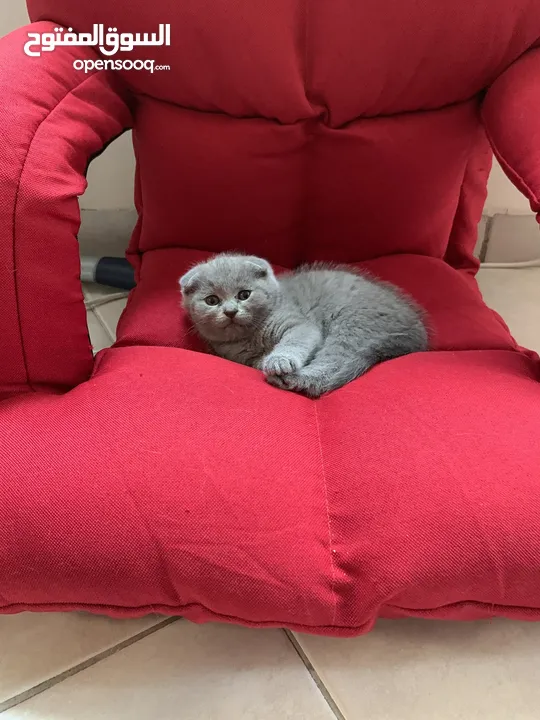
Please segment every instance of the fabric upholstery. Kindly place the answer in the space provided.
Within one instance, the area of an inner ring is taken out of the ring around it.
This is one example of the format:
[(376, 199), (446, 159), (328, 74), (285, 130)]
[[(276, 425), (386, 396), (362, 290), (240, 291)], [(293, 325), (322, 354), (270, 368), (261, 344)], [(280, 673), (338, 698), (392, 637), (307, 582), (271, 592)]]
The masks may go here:
[[(186, 2), (129, 0), (29, 0), (33, 30), (59, 24), (86, 32), (97, 22), (131, 32), (152, 32), (159, 23), (171, 23), (172, 46), (152, 49), (152, 59), (172, 67), (169, 72), (76, 72), (72, 61), (95, 51), (59, 49), (37, 60), (21, 54), (26, 28), (0, 41), (0, 90), (10, 98), (0, 111), (0, 166), (4, 309), (0, 321), (8, 350), (0, 355), (0, 381), (6, 398), (0, 408), (0, 468), (4, 498), (0, 512), (0, 611), (85, 609), (124, 617), (159, 611), (198, 621), (217, 620), (350, 636), (369, 630), (379, 615), (467, 619), (497, 615), (536, 620), (540, 614), (540, 587), (537, 570), (540, 536), (540, 362), (536, 354), (517, 345), (500, 317), (484, 305), (475, 277), (479, 262), (472, 256), (494, 149), (506, 172), (540, 213), (540, 5), (533, 0), (433, 3), (428, 0), (310, 0)], [(431, 351), (384, 363), (349, 385), (315, 402), (268, 386), (259, 372), (207, 355), (179, 309), (177, 278), (193, 263), (227, 248), (265, 255), (278, 271), (308, 260), (333, 260), (356, 264), (410, 292), (430, 315)], [(117, 134), (132, 125), (137, 162), (135, 198), (140, 216), (128, 250), (139, 280), (119, 324), (117, 344), (91, 361), (77, 267), (78, 196), (84, 189), (86, 163)], [(128, 57), (147, 60), (150, 51), (137, 48)]]
[[(92, 370), (92, 359), (81, 292), (78, 249), (76, 240), (80, 219), (77, 197), (86, 187), (85, 175), (88, 162), (108, 142), (131, 124), (131, 115), (121, 93), (118, 79), (106, 73), (83, 74), (73, 68), (73, 60), (90, 56), (90, 49), (65, 47), (37, 58), (25, 56), (23, 48), (28, 32), (28, 27), (15, 32), (0, 41), (0, 184), (1, 188), (0, 233), (2, 311), (0, 315), (0, 332), (3, 348), (0, 354), (0, 394), (43, 388), (66, 389), (84, 380)], [(36, 32), (49, 32), (53, 27), (51, 23), (37, 23), (32, 29)]]

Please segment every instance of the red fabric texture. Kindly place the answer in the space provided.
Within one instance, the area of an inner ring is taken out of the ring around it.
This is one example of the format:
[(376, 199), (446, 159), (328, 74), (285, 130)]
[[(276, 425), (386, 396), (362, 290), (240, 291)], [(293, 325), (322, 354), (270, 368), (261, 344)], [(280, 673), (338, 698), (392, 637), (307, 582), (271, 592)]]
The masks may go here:
[(88, 160), (131, 123), (130, 113), (120, 93), (117, 77), (104, 73), (83, 74), (72, 67), (74, 60), (93, 56), (88, 48), (60, 48), (39, 58), (29, 57), (22, 52), (28, 31), (49, 33), (54, 26), (50, 23), (39, 23), (29, 28), (21, 29), (2, 39), (0, 45), (0, 183), (2, 200), (0, 204), (0, 263), (2, 302), (0, 325), (2, 348), (0, 355), (0, 395), (46, 388), (64, 390), (85, 380), (92, 370), (92, 353), (87, 332), (80, 280), (79, 254), (76, 240), (80, 219), (77, 198), (86, 188), (85, 174)]
[[(536, 571), (540, 532), (540, 363), (536, 354), (518, 347), (501, 318), (484, 305), (474, 277), (479, 264), (472, 256), (491, 160), (490, 141), (506, 170), (539, 212), (540, 5), (532, 0), (437, 4), (409, 0), (220, 2), (29, 0), (31, 18), (87, 31), (94, 22), (132, 32), (153, 32), (162, 21), (171, 23), (172, 47), (151, 50), (157, 64), (170, 64), (170, 72), (81, 73), (72, 68), (73, 59), (94, 51), (58, 49), (36, 60), (21, 54), (27, 28), (0, 41), (0, 88), (9, 99), (0, 112), (0, 183), (8, 204), (0, 208), (5, 299), (0, 321), (9, 352), (0, 355), (0, 382), (8, 398), (1, 403), (0, 611), (84, 609), (124, 616), (164, 611), (197, 621), (218, 620), (346, 636), (366, 632), (379, 615), (467, 619), (497, 615), (536, 620), (540, 614), (540, 586)], [(180, 311), (177, 278), (191, 264), (225, 248), (267, 256), (279, 271), (309, 259), (350, 262), (402, 287), (417, 299), (429, 314), (432, 351), (384, 363), (350, 385), (315, 402), (268, 386), (258, 372), (205, 354)], [(117, 346), (100, 354), (92, 369), (77, 269), (78, 204), (87, 160), (132, 122), (137, 159), (136, 196), (139, 218), (129, 250), (139, 283), (119, 324)], [(138, 48), (126, 57), (146, 59), (150, 51)]]
[[(439, 259), (412, 255), (392, 255), (356, 264), (376, 277), (393, 283), (414, 297), (428, 313), (431, 338), (430, 347), (434, 350), (502, 349), (515, 350), (517, 346), (503, 320), (484, 304), (475, 278), (467, 271), (457, 271)], [(142, 259), (138, 286), (130, 296), (127, 308), (120, 320), (117, 332), (117, 345), (153, 345), (177, 347), (204, 352), (204, 347), (193, 332), (186, 315), (179, 309), (178, 278), (192, 265), (209, 257), (207, 253), (176, 248), (145, 253)], [(284, 269), (274, 265), (276, 272)]]
[(494, 150), (502, 166), (512, 181), (530, 200), (532, 208), (540, 219), (540, 126), (538, 122), (531, 122), (531, 118), (540, 117), (540, 90), (538, 79), (540, 72), (540, 47), (527, 53), (503, 73), (493, 84), (486, 96), (483, 106), (482, 117)]
[(254, 370), (184, 349), (138, 346), (102, 352), (93, 379), (61, 397), (31, 396), (4, 402), (0, 430), (0, 462), (11, 470), (1, 483), (6, 498), (0, 530), (3, 611), (85, 609), (123, 616), (151, 612), (178, 613), (194, 621), (219, 620), (349, 636), (369, 629), (377, 615), (399, 613), (451, 617), (490, 616), (537, 617), (540, 504), (538, 430), (540, 410), (537, 362), (512, 349), (426, 353), (383, 364), (360, 380), (317, 402), (271, 388)]

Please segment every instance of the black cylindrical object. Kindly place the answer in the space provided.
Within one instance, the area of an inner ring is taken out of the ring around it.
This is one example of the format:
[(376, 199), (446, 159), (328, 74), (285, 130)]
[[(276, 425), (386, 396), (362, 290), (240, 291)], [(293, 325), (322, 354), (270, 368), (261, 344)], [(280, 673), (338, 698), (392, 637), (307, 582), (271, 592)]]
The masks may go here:
[(85, 282), (93, 282), (125, 290), (132, 290), (135, 286), (134, 269), (125, 258), (113, 257), (102, 257), (100, 258), (85, 256), (81, 258), (81, 280)]

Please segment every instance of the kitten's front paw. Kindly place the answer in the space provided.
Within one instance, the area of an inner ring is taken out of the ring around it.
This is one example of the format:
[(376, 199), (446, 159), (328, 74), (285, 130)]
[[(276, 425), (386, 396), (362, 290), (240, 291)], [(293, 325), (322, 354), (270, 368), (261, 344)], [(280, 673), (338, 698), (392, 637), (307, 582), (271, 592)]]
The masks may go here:
[(262, 369), (265, 375), (286, 375), (296, 372), (301, 366), (300, 360), (292, 355), (276, 354), (272, 353), (262, 362)]
[(282, 390), (289, 390), (287, 381), (290, 376), (268, 375), (266, 377), (266, 381), (271, 385)]

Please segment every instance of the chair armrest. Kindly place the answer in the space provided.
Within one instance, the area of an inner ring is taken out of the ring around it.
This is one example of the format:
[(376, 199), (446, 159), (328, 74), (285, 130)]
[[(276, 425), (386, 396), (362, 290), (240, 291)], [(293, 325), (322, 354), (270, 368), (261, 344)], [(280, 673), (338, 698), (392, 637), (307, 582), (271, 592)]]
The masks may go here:
[(495, 154), (501, 166), (511, 181), (530, 201), (532, 210), (536, 213), (540, 222), (540, 203), (540, 48), (535, 48), (524, 54), (494, 82), (487, 92), (482, 108), (483, 123)]
[(38, 57), (27, 56), (24, 51), (29, 32), (51, 32), (54, 24), (40, 21), (0, 38), (0, 268), (0, 394), (42, 389), (65, 390), (87, 379), (93, 367), (93, 357), (88, 335), (81, 285), (77, 235), (80, 224), (78, 197), (86, 188), (85, 175), (89, 161), (113, 139), (132, 125), (132, 117), (122, 81), (112, 72), (75, 70), (74, 60), (98, 58), (91, 48), (61, 46)]

